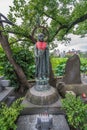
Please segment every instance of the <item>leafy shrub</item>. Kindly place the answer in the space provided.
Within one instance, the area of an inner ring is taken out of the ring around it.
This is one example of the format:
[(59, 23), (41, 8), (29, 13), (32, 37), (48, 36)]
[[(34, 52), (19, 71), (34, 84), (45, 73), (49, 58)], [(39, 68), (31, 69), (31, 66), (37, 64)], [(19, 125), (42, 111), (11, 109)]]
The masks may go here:
[[(34, 57), (32, 52), (30, 52), (28, 48), (16, 47), (14, 47), (13, 50), (14, 54), (13, 52), (13, 58), (15, 59), (16, 63), (18, 63), (20, 65), (24, 72), (27, 78), (28, 79), (29, 79), (33, 78), (35, 73), (34, 62)], [(19, 83), (15, 72), (14, 68), (9, 62), (5, 54), (4, 56), (3, 54), (2, 59), (3, 73), (6, 78), (11, 80), (11, 85), (16, 87), (17, 89), (19, 87)], [(33, 69), (32, 71), (30, 70)]]
[(52, 66), (55, 76), (63, 76), (65, 70), (65, 66), (67, 59), (68, 58), (59, 58), (55, 57), (57, 58), (52, 57), (51, 60)]
[(16, 130), (17, 126), (16, 127), (15, 121), (16, 121), (18, 116), (19, 116), (21, 110), (23, 110), (23, 106), (21, 105), (20, 104), (23, 99), (24, 98), (19, 98), (21, 99), (17, 99), (12, 105), (13, 106), (8, 107), (6, 104), (2, 103), (0, 107), (0, 130), (10, 130), (11, 129)]
[(30, 65), (29, 68), (29, 75), (30, 79), (33, 79), (35, 76), (35, 65)]
[(82, 130), (87, 130), (87, 104), (84, 104), (80, 98), (81, 97), (77, 97), (77, 99), (74, 95), (68, 94), (65, 95), (67, 96), (63, 99), (62, 100), (62, 105), (66, 112), (67, 117), (68, 121), (69, 124), (75, 128)]
[(0, 76), (4, 75), (3, 74), (3, 66), (4, 58), (2, 57), (5, 57), (5, 54), (0, 44)]
[(65, 73), (65, 64), (66, 66), (65, 62), (61, 62), (56, 68), (55, 71), (55, 75), (58, 76), (63, 76)]
[(66, 63), (67, 59), (68, 58), (61, 58), (55, 57), (51, 57), (51, 61), (53, 70), (55, 70), (57, 66), (61, 64), (62, 63)]
[[(55, 75), (58, 76), (63, 76), (65, 71), (65, 67), (67, 59), (68, 58), (56, 58), (58, 57), (54, 58), (52, 56), (51, 61), (53, 70)], [(81, 64), (80, 68), (80, 72), (83, 73), (87, 74), (87, 58), (80, 58)]]
[(83, 73), (87, 73), (87, 58), (81, 58), (81, 62), (80, 71)]

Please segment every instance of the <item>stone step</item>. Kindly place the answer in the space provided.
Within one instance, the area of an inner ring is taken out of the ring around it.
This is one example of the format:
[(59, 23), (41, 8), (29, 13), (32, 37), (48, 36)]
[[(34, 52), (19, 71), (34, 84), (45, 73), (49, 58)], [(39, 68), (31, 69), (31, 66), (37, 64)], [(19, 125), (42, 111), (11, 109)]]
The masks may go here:
[(6, 106), (10, 106), (16, 99), (16, 97), (14, 96), (7, 96), (7, 97), (5, 101), (5, 103), (8, 105)]
[(4, 76), (0, 76), (0, 80), (4, 80)]
[[(38, 130), (35, 128), (36, 120), (36, 116), (38, 115), (24, 115), (26, 116), (21, 116), (18, 118), (17, 125), (17, 130)], [(53, 115), (53, 128), (50, 130), (70, 130), (70, 129), (68, 125), (64, 115)]]
[(12, 87), (5, 87), (5, 89), (1, 92), (0, 93), (0, 102), (2, 102), (6, 100), (8, 96), (12, 94), (14, 90), (14, 88)]
[(22, 112), (21, 111), (21, 116), (26, 115), (32, 115), (37, 114), (44, 113), (44, 111), (46, 111), (50, 114), (55, 115), (60, 115), (58, 114), (65, 115), (66, 116), (65, 112), (62, 108), (56, 107), (40, 107), (36, 108), (38, 107), (34, 107), (32, 108), (24, 108)]

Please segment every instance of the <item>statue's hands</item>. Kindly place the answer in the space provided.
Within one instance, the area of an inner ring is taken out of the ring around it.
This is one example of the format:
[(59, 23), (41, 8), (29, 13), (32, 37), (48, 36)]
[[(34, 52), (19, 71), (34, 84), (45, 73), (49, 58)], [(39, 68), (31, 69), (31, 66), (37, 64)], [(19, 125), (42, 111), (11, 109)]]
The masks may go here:
[(40, 50), (38, 53), (39, 57), (44, 55), (44, 51)]
[(35, 56), (38, 58), (40, 56), (36, 54)]
[(39, 50), (38, 53), (35, 53), (35, 56), (38, 58), (44, 55), (44, 51), (43, 50)]

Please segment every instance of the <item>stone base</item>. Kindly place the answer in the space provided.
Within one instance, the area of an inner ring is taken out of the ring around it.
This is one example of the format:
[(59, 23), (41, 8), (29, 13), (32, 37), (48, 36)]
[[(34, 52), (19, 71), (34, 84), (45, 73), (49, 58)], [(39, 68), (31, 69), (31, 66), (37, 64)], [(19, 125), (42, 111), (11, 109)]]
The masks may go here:
[[(38, 115), (39, 114), (35, 115), (30, 115), (20, 116), (17, 121), (17, 130), (39, 130), (35, 127), (36, 125), (36, 119)], [(61, 115), (53, 115), (53, 128), (50, 130), (70, 130), (70, 129), (65, 118), (65, 116), (60, 114)]]
[(34, 87), (30, 88), (27, 93), (26, 96), (27, 101), (31, 102), (32, 104), (39, 105), (49, 105), (55, 103), (58, 99), (59, 98), (58, 93), (56, 89), (50, 86), (51, 87), (47, 90), (43, 91), (38, 91), (35, 89), (35, 85)]

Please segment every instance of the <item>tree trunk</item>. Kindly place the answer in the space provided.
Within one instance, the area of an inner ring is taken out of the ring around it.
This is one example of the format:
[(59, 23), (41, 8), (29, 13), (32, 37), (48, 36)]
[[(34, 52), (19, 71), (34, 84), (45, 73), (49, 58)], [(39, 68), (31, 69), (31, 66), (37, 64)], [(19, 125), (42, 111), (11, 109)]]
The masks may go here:
[(49, 62), (49, 69), (50, 73), (49, 78), (49, 84), (54, 87), (56, 87), (56, 79), (54, 78), (54, 74), (52, 69), (52, 65), (50, 61)]
[(6, 54), (9, 61), (13, 66), (17, 76), (20, 83), (20, 90), (22, 93), (25, 88), (26, 87), (24, 86), (29, 87), (29, 84), (24, 73), (22, 69), (15, 61), (12, 56), (12, 54), (9, 44), (7, 36), (6, 36), (1, 33), (0, 34), (0, 42), (2, 46), (3, 50), (4, 48), (5, 54)]

